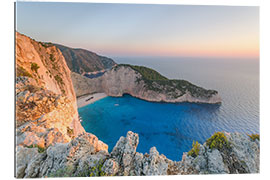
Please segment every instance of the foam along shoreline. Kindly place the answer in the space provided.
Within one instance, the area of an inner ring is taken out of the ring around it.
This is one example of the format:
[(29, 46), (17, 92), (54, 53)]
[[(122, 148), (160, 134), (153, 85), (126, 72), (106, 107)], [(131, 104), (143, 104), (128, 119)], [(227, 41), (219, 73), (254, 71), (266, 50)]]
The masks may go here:
[(77, 98), (77, 107), (80, 108), (89, 104), (94, 103), (94, 102), (104, 98), (108, 96), (104, 93), (94, 93), (96, 94), (91, 94), (87, 95)]

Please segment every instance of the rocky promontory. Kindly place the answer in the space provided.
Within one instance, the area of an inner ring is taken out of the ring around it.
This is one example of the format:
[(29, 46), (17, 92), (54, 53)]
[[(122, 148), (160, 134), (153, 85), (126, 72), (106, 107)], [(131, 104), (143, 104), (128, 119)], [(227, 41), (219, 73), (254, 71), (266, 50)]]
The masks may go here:
[(183, 80), (172, 80), (168, 79), (152, 69), (141, 66), (137, 66), (120, 64), (114, 67), (110, 70), (106, 72), (103, 76), (96, 78), (91, 79), (83, 76), (76, 73), (72, 73), (71, 77), (73, 82), (75, 91), (77, 96), (99, 92), (103, 92), (110, 96), (119, 97), (124, 95), (122, 94), (129, 94), (134, 97), (149, 101), (156, 102), (168, 102), (172, 103), (183, 102), (208, 103), (213, 104), (217, 103), (221, 103), (221, 99), (217, 91), (213, 90), (207, 90), (203, 88), (197, 86), (187, 81)]

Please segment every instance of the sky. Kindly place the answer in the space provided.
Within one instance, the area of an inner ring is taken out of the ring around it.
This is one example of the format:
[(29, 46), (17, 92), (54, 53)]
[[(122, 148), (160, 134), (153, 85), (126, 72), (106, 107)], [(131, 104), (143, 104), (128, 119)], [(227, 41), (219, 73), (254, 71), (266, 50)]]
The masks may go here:
[(83, 48), (107, 56), (135, 56), (196, 57), (231, 58), (259, 58), (259, 7), (237, 6), (210, 6), (180, 5), (110, 4), (47, 2), (17, 2), (16, 9), (16, 30), (39, 41), (57, 43), (75, 48)]

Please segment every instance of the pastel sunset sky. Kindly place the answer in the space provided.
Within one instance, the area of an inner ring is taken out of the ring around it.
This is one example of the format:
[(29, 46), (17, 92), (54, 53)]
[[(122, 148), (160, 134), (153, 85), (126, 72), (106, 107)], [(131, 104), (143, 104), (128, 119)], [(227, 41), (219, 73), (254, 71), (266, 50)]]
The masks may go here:
[(198, 6), (176, 5), (155, 5), (123, 4), (104, 4), (82, 3), (54, 3), (17, 2), (16, 12), (17, 20), (16, 26), (17, 31), (40, 41), (57, 43), (71, 47), (78, 48), (83, 48), (107, 56), (169, 56), (200, 57), (244, 58), (259, 58), (259, 7), (223, 6)]

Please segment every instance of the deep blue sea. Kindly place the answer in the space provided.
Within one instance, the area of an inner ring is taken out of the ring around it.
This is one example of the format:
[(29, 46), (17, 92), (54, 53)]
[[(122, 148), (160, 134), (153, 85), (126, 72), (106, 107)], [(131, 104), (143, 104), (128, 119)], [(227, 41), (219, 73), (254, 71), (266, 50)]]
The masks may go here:
[(214, 89), (218, 91), (222, 98), (222, 105), (213, 105), (189, 103), (180, 103), (176, 104), (164, 103), (154, 103), (134, 98), (128, 95), (118, 98), (112, 97), (108, 97), (86, 106), (79, 109), (79, 113), (83, 120), (82, 124), (86, 131), (94, 134), (101, 140), (109, 145), (109, 152), (113, 148), (120, 136), (124, 136), (130, 130), (139, 134), (139, 143), (137, 151), (143, 153), (148, 152), (152, 146), (156, 146), (158, 151), (173, 160), (181, 160), (183, 152), (187, 152), (191, 149), (193, 140), (203, 143), (208, 138), (216, 131), (221, 131), (247, 133), (259, 133), (259, 59), (217, 59), (171, 58), (135, 58), (115, 57), (114, 60), (118, 63), (127, 63), (137, 65), (142, 65), (153, 68), (165, 76), (172, 79), (184, 79), (207, 89)]

